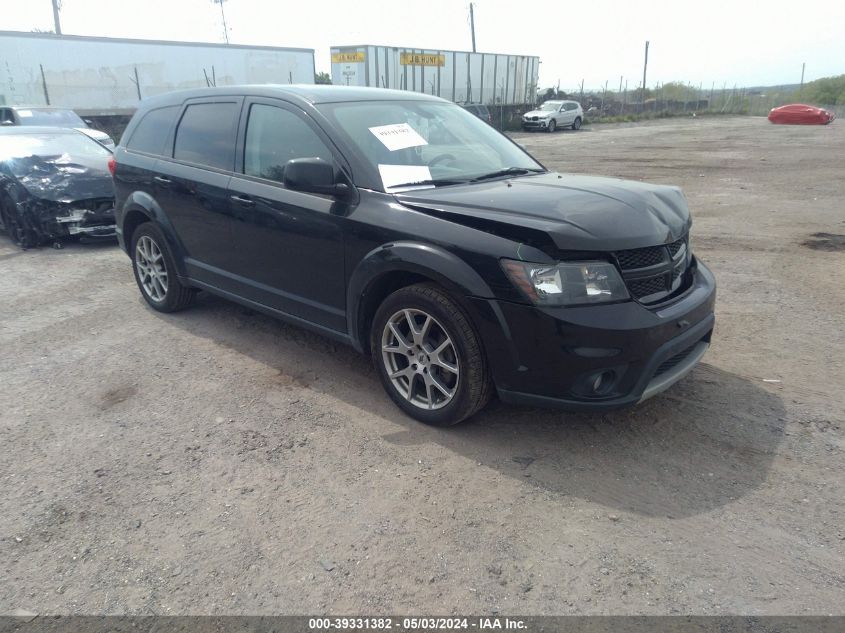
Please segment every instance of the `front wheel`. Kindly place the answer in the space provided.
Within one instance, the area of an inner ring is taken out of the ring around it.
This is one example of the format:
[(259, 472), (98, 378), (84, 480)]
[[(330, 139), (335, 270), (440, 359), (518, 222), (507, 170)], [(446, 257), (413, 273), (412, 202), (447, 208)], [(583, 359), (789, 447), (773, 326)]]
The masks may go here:
[(391, 399), (407, 414), (424, 423), (437, 426), (452, 426), (473, 415), (487, 403), (492, 393), (492, 385), (480, 340), (463, 309), (438, 286), (431, 284), (416, 284), (399, 290), (388, 296), (376, 312), (371, 331), (371, 352), (383, 385)]
[(0, 212), (3, 225), (9, 239), (16, 245), (25, 250), (38, 245), (38, 240), (36, 234), (31, 230), (25, 227), (15, 207), (15, 204), (8, 195), (4, 195), (0, 201)]
[(582, 121), (581, 117), (577, 117), (574, 121), (571, 127), (572, 127), (573, 130), (579, 130), (581, 127)]
[(548, 124), (547, 131), (548, 133), (552, 133), (555, 131), (556, 127), (556, 122), (553, 118)]
[(134, 276), (143, 297), (151, 307), (160, 312), (175, 312), (188, 307), (196, 294), (193, 289), (182, 284), (177, 277), (175, 262), (164, 235), (159, 227), (151, 223), (144, 223), (132, 234), (132, 257)]

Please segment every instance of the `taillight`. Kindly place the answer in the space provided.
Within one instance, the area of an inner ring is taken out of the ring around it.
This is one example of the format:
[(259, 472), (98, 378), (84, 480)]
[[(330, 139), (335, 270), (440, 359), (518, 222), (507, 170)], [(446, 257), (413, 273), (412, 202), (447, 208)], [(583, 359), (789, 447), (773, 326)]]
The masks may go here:
[(112, 155), (108, 161), (107, 165), (109, 171), (113, 178), (115, 176), (116, 166), (116, 162), (114, 157)]

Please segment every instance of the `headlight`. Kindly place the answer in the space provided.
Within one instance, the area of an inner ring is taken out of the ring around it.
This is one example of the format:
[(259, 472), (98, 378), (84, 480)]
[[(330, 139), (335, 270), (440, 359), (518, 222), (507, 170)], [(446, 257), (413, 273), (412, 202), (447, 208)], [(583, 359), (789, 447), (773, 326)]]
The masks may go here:
[(532, 263), (503, 259), (502, 266), (508, 277), (533, 303), (540, 305), (579, 305), (618, 301), (628, 299), (629, 295), (623, 281), (614, 265), (601, 261), (565, 262), (554, 265)]

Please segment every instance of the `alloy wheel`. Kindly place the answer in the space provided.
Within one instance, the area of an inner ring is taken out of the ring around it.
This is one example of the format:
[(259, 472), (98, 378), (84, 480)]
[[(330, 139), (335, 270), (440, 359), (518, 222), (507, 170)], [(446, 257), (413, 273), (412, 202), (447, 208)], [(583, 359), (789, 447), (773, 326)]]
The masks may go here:
[(168, 273), (161, 250), (154, 240), (145, 234), (138, 241), (136, 246), (135, 263), (141, 285), (149, 298), (157, 302), (164, 301), (168, 288)]
[(392, 385), (405, 400), (417, 407), (428, 410), (440, 409), (450, 403), (457, 392), (461, 369), (453, 340), (443, 326), (433, 317), (422, 310), (404, 309), (395, 313), (385, 324), (382, 336), (382, 360)]

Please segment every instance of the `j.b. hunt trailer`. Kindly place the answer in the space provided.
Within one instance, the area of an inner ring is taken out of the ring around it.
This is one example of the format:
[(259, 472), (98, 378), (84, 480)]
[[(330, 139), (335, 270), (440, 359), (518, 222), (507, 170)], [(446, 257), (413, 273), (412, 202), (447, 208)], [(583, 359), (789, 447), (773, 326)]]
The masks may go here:
[(539, 57), (533, 56), (367, 45), (331, 47), (331, 68), (332, 82), (337, 85), (370, 86), (415, 91), (439, 96), (460, 103), (481, 103), (491, 105), (512, 105), (534, 103), (539, 73)]

